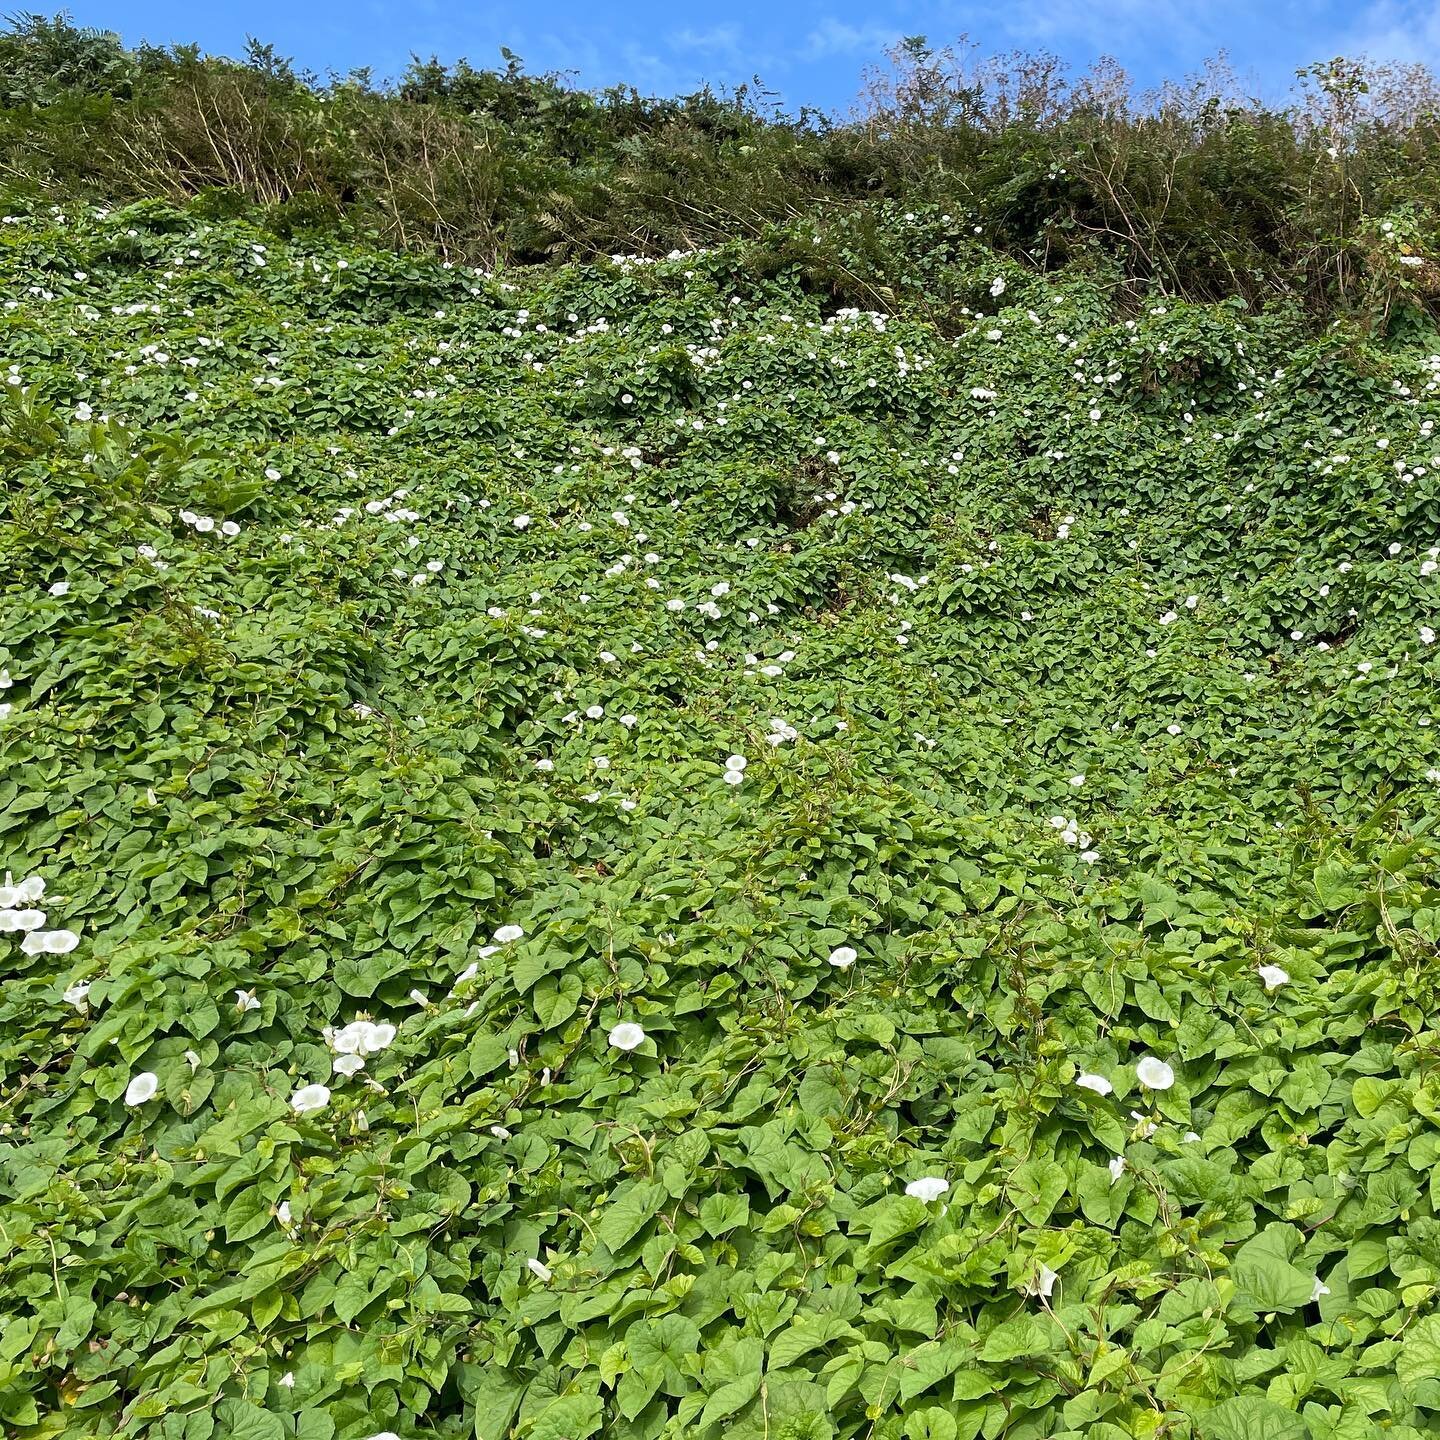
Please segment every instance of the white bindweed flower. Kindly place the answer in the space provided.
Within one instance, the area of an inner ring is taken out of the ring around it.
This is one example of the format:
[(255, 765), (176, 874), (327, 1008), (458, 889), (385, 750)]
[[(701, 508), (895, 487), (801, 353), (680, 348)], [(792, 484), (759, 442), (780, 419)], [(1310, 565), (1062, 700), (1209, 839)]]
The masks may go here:
[(79, 935), (68, 929), (59, 929), (54, 931), (42, 932), (44, 953), (55, 954), (65, 954), (74, 950), (79, 944)]
[(1055, 1283), (1058, 1279), (1058, 1273), (1041, 1263), (1038, 1270), (1038, 1274), (1024, 1286), (1024, 1293), (1029, 1296), (1047, 1299), (1051, 1297)]
[(47, 592), (50, 596), (58, 598), (65, 596), (69, 591), (70, 587), (69, 582), (61, 581), (53, 584), (49, 587)]
[(736, 754), (731, 754), (726, 761), (726, 768), (730, 770), (739, 771), (743, 771), (747, 768), (748, 760), (744, 755)]
[(1258, 967), (1258, 973), (1268, 991), (1272, 991), (1288, 983), (1291, 977), (1283, 968), (1273, 965), (1263, 965)]
[(727, 769), (724, 773), (723, 778), (725, 784), (732, 786), (737, 786), (743, 783), (744, 775), (742, 771), (737, 769)]
[(521, 939), (524, 934), (523, 928), (516, 924), (507, 924), (496, 930), (493, 937), (496, 944), (507, 944)]
[(646, 1035), (642, 1027), (634, 1022), (621, 1022), (613, 1027), (608, 1034), (608, 1041), (611, 1046), (623, 1051), (632, 1051), (645, 1042)]
[(362, 1055), (350, 1053), (337, 1055), (332, 1063), (332, 1072), (345, 1076), (352, 1076), (364, 1067), (365, 1061)]
[(1152, 1056), (1146, 1056), (1139, 1061), (1136, 1067), (1137, 1078), (1144, 1087), (1154, 1090), (1166, 1090), (1173, 1086), (1175, 1079), (1174, 1071), (1170, 1065)]
[(73, 1005), (78, 1009), (82, 1009), (86, 1006), (90, 987), (90, 982), (81, 982), (68, 988), (63, 992), (62, 999), (67, 1003)]
[(1112, 1185), (1120, 1180), (1126, 1167), (1126, 1161), (1123, 1155), (1115, 1155), (1108, 1164)]
[(40, 929), (45, 923), (46, 918), (44, 912), (34, 909), (0, 911), (0, 932), (30, 931)]
[(828, 963), (836, 968), (845, 969), (853, 965), (858, 958), (856, 950), (849, 946), (841, 946), (833, 950), (828, 958)]
[(339, 1030), (329, 1031), (326, 1038), (333, 1049), (340, 1054), (354, 1053), (362, 1056), (378, 1053), (394, 1041), (397, 1027), (387, 1022), (378, 1024), (362, 1020), (357, 1020)]
[(1315, 1303), (1319, 1301), (1321, 1297), (1331, 1293), (1330, 1288), (1321, 1281), (1317, 1275), (1314, 1279), (1310, 1302)]
[(950, 1189), (949, 1181), (940, 1177), (926, 1176), (905, 1184), (905, 1194), (928, 1203), (936, 1200)]
[(297, 1115), (306, 1115), (324, 1109), (330, 1101), (331, 1093), (327, 1086), (320, 1084), (311, 1084), (301, 1088), (292, 1095), (290, 1104)]
[(79, 937), (73, 937), (73, 932), (65, 931), (49, 932), (41, 930), (32, 930), (24, 935), (21, 945), (22, 953), (29, 955), (37, 955), (47, 953), (63, 953), (69, 949), (73, 949), (75, 945), (61, 941), (53, 946), (51, 942), (59, 937), (72, 937), (77, 944)]
[(553, 1271), (537, 1259), (527, 1258), (526, 1265), (530, 1272), (543, 1283), (548, 1283), (553, 1277)]
[(12, 874), (7, 871), (4, 884), (0, 886), (0, 909), (10, 909), (39, 900), (44, 895), (45, 881), (40, 876), (33, 876), (19, 882), (15, 882)]
[(1083, 1072), (1074, 1080), (1077, 1086), (1088, 1089), (1101, 1096), (1110, 1094), (1113, 1090), (1113, 1084), (1106, 1078), (1100, 1075)]
[(158, 1078), (154, 1072), (138, 1072), (130, 1079), (125, 1092), (124, 1099), (126, 1104), (133, 1107), (145, 1104), (155, 1096), (158, 1090)]
[(248, 991), (241, 988), (234, 991), (236, 1007), (241, 1013), (247, 1012), (261, 1008), (261, 1002), (253, 991)]

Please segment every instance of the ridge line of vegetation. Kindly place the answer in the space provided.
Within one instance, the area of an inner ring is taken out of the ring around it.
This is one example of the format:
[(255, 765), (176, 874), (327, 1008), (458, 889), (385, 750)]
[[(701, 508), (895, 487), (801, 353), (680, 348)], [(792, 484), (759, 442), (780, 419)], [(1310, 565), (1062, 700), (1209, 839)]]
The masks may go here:
[[(1385, 324), (1398, 304), (1431, 308), (1440, 292), (1440, 88), (1425, 67), (1333, 59), (1298, 72), (1296, 91), (1281, 104), (1248, 93), (1221, 58), (1196, 77), (1140, 96), (1111, 61), (1077, 77), (1050, 54), (981, 58), (967, 40), (942, 48), (908, 38), (870, 78), (852, 119), (835, 119), (809, 107), (788, 115), (759, 84), (657, 100), (624, 85), (588, 93), (554, 74), (530, 75), (508, 50), (498, 71), (416, 58), (398, 82), (379, 82), (368, 69), (323, 78), (298, 71), (271, 47), (252, 40), (242, 61), (202, 54), (196, 46), (126, 48), (115, 35), (76, 27), (64, 16), (18, 15), (0, 37), (0, 181), (37, 199), (203, 198), (214, 214), (251, 206), (276, 231), (346, 223), (389, 245), (490, 266), (626, 252), (653, 256), (748, 235), (799, 262), (845, 302), (888, 307), (907, 289), (904, 257), (877, 251), (867, 217), (876, 202), (968, 218), (997, 250), (1047, 271), (1078, 260), (1110, 266), (1139, 295), (1156, 288), (1179, 297), (1298, 301), (1313, 315)], [(854, 217), (848, 250), (808, 223)]]

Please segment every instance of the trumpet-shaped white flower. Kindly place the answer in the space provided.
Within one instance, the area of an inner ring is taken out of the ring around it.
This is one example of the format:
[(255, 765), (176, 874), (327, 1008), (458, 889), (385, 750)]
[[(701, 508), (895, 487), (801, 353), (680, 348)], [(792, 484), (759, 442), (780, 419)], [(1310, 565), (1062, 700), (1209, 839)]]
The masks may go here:
[(127, 1086), (124, 1098), (126, 1104), (133, 1107), (145, 1104), (155, 1096), (159, 1087), (156, 1073), (145, 1071), (133, 1075)]
[(550, 1268), (537, 1259), (527, 1258), (526, 1265), (530, 1272), (543, 1283), (548, 1283), (553, 1277), (553, 1273)]
[(496, 944), (505, 944), (514, 942), (522, 938), (525, 932), (519, 924), (507, 924), (496, 930), (493, 937)]
[(639, 1024), (632, 1022), (621, 1022), (613, 1027), (608, 1034), (608, 1041), (611, 1046), (623, 1051), (632, 1051), (645, 1042), (646, 1033)]
[(343, 1076), (351, 1076), (364, 1068), (365, 1062), (363, 1055), (353, 1053), (337, 1054), (332, 1063), (332, 1071)]
[(1074, 1080), (1077, 1086), (1088, 1089), (1099, 1095), (1107, 1095), (1113, 1092), (1113, 1085), (1108, 1079), (1100, 1075), (1083, 1072)]
[(856, 950), (849, 946), (841, 946), (833, 950), (828, 957), (828, 963), (836, 968), (845, 969), (853, 965), (858, 958)]
[(64, 954), (74, 950), (80, 941), (75, 932), (66, 929), (52, 931), (34, 930), (26, 934), (21, 946), (23, 952), (27, 954)]
[(1051, 1297), (1055, 1284), (1058, 1279), (1058, 1273), (1041, 1263), (1036, 1276), (1025, 1285), (1024, 1290), (1025, 1295), (1047, 1299)]
[(1146, 1056), (1139, 1061), (1136, 1067), (1137, 1078), (1144, 1087), (1154, 1090), (1167, 1090), (1173, 1086), (1175, 1079), (1174, 1071), (1170, 1065), (1152, 1056)]
[(73, 1005), (78, 1009), (82, 1009), (87, 1005), (90, 982), (81, 982), (66, 989), (63, 993), (62, 998), (65, 1002)]
[(12, 873), (7, 871), (3, 885), (0, 885), (0, 909), (10, 909), (33, 904), (41, 899), (45, 890), (45, 882), (41, 876), (32, 876), (17, 882)]
[(234, 992), (235, 996), (236, 1008), (243, 1013), (261, 1008), (261, 1002), (253, 992), (237, 988)]
[(393, 1042), (397, 1027), (387, 1022), (378, 1024), (362, 1020), (357, 1020), (339, 1030), (329, 1032), (328, 1039), (332, 1049), (341, 1054), (358, 1054), (363, 1056), (380, 1052)]
[(1330, 1288), (1322, 1282), (1317, 1275), (1314, 1279), (1310, 1301), (1312, 1304), (1318, 1302), (1321, 1297), (1331, 1293)]
[(925, 1176), (907, 1183), (905, 1187), (905, 1194), (929, 1203), (937, 1199), (951, 1188), (949, 1181), (941, 1177)]
[(1258, 973), (1268, 992), (1272, 991), (1290, 982), (1290, 975), (1281, 967), (1273, 965), (1263, 965), (1258, 968)]
[(1112, 1185), (1118, 1182), (1124, 1173), (1126, 1166), (1126, 1161), (1124, 1155), (1116, 1155), (1108, 1162), (1108, 1167), (1111, 1178)]
[(305, 1115), (322, 1110), (329, 1104), (331, 1093), (328, 1087), (322, 1084), (312, 1084), (300, 1088), (292, 1095), (290, 1105), (297, 1115)]

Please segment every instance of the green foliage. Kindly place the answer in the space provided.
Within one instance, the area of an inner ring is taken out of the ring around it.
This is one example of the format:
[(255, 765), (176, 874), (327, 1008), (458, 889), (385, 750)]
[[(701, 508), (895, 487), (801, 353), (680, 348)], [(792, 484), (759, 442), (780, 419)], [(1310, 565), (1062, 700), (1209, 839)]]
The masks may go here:
[[(417, 57), (396, 83), (378, 81), (366, 70), (320, 80), (253, 39), (242, 61), (202, 54), (196, 46), (125, 48), (117, 37), (76, 27), (64, 16), (18, 15), (0, 35), (0, 182), (33, 200), (204, 200), (216, 215), (254, 212), (280, 234), (325, 227), (484, 267), (621, 253), (657, 258), (670, 252), (793, 231), (812, 280), (838, 302), (887, 309), (954, 298), (898, 279), (896, 268), (946, 269), (959, 236), (1033, 269), (1058, 271), (1078, 261), (1110, 274), (1137, 304), (1156, 285), (1188, 299), (1298, 300), (1316, 317), (1358, 316), (1378, 330), (1432, 311), (1439, 291), (1440, 86), (1422, 67), (1331, 61), (1304, 69), (1283, 105), (1255, 99), (1222, 64), (1142, 98), (1112, 64), (1075, 77), (1051, 54), (978, 61), (967, 42), (937, 49), (917, 35), (894, 48), (849, 120), (783, 111), (760, 85), (649, 98), (624, 85), (587, 93), (554, 74), (531, 75), (508, 49), (496, 71)], [(925, 251), (888, 256), (844, 243), (872, 229), (878, 206), (945, 219), (925, 234)]]
[(1000, 261), (931, 205), (833, 219), (840, 280), (874, 256), (896, 269), (894, 306), (837, 307), (806, 221), (668, 259), (481, 271), (149, 199), (117, 208), (17, 206), (1, 224), (0, 871), (45, 882), (39, 935), (79, 937), (55, 952), (0, 932), (0, 1421), (17, 1437), (410, 1437), (968, 1440), (1326, 1440), (1433, 1435), (1440, 1408), (1440, 1264), (1436, 656), (1440, 347), (1419, 325), (1383, 340), (1309, 331), (1295, 310), (1118, 297), (1105, 269), (1075, 264), (1048, 278)]

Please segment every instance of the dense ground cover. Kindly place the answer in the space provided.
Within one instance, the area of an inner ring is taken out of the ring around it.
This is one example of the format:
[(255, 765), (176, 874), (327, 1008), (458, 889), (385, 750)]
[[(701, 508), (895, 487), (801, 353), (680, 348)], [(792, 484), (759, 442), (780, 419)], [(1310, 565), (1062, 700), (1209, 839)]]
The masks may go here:
[(492, 274), (143, 203), (115, 211), (19, 209), (2, 224), (0, 768), (0, 964), (0, 1420), (18, 1436), (611, 1436), (1319, 1440), (1433, 1434), (1440, 1425), (1440, 1032), (1435, 1023), (1436, 874), (1440, 344), (1422, 328), (1367, 342), (1307, 331), (1293, 315), (1156, 299), (1132, 313), (1095, 274), (1034, 275), (985, 249), (966, 216), (879, 208), (867, 223), (948, 289), (963, 323), (834, 308), (768, 245)]

